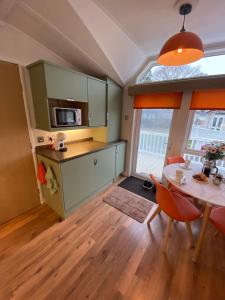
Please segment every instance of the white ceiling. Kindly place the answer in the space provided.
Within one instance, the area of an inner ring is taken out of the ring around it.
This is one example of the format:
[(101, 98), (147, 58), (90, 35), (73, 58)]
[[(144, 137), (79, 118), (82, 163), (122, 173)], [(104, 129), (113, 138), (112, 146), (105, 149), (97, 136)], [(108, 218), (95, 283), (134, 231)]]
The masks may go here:
[[(156, 56), (166, 39), (173, 34), (179, 31), (182, 22), (182, 18), (174, 7), (175, 3), (183, 0), (37, 0), (0, 0), (0, 20), (10, 24), (44, 45), (82, 71), (99, 76), (107, 75), (121, 84), (129, 82), (151, 58)], [(187, 16), (186, 29), (195, 32), (201, 36), (206, 49), (225, 48), (225, 0), (189, 0), (196, 4), (192, 13)]]
[[(152, 56), (157, 55), (160, 48), (168, 37), (180, 30), (183, 19), (174, 7), (176, 0), (112, 0), (94, 0), (127, 34), (146, 54)], [(225, 0), (218, 0), (214, 1), (210, 0), (202, 0), (198, 1), (193, 1), (197, 3), (191, 14), (186, 17), (186, 28), (187, 30), (196, 32), (202, 39), (205, 45), (216, 43), (225, 42)], [(186, 2), (192, 2), (187, 0)]]

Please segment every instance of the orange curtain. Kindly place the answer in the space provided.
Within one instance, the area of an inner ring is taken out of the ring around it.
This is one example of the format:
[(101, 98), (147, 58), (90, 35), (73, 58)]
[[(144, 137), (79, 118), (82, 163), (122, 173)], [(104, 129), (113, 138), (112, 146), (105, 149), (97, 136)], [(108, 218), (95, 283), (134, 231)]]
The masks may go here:
[(161, 93), (141, 95), (136, 95), (134, 99), (134, 108), (137, 109), (179, 109), (181, 105), (182, 95), (184, 93), (179, 92), (176, 93)]
[(192, 95), (191, 103), (190, 108), (192, 110), (225, 110), (225, 89), (216, 89), (214, 90), (204, 90), (194, 91)]

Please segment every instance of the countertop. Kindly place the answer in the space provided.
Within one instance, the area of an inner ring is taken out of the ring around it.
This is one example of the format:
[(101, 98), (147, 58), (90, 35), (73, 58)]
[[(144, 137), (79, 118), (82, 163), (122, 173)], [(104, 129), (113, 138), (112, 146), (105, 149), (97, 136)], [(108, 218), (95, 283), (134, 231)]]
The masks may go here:
[(73, 159), (96, 152), (109, 148), (118, 144), (126, 142), (125, 140), (121, 140), (114, 142), (107, 143), (94, 141), (91, 139), (88, 140), (75, 142), (67, 144), (64, 146), (67, 147), (67, 151), (63, 152), (50, 149), (49, 146), (42, 146), (36, 147), (36, 153), (59, 163), (67, 161)]

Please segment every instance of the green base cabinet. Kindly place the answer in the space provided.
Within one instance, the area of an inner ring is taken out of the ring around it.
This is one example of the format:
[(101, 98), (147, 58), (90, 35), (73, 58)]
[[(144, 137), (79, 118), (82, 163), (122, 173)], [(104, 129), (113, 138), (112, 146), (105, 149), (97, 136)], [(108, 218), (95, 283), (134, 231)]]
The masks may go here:
[(65, 210), (66, 212), (76, 207), (87, 198), (94, 194), (104, 186), (108, 184), (113, 182), (114, 175), (115, 169), (115, 147), (107, 149), (91, 154), (65, 162), (61, 164), (62, 180)]
[(56, 178), (58, 185), (58, 190), (55, 194), (51, 195), (49, 189), (48, 190), (46, 183), (45, 185), (41, 185), (42, 190), (42, 194), (46, 203), (63, 219), (65, 218), (65, 210), (63, 198), (63, 190), (61, 172), (61, 164), (58, 163), (54, 161), (40, 155), (37, 155), (37, 159), (38, 163), (43, 163), (47, 171), (48, 166), (49, 167), (50, 167)]
[(45, 168), (51, 167), (52, 170), (55, 176), (59, 187), (57, 192), (55, 194), (51, 195), (46, 185), (42, 185), (42, 193), (47, 204), (63, 219), (67, 217), (77, 208), (88, 200), (92, 196), (105, 187), (113, 183), (115, 177), (116, 155), (116, 147), (112, 145), (112, 147), (90, 154), (64, 162), (59, 163), (37, 154), (37, 160), (45, 165)]
[(125, 164), (126, 146), (126, 142), (119, 144), (114, 148), (116, 148), (115, 151), (116, 156), (115, 157), (115, 178), (119, 176), (120, 174), (124, 172), (125, 168)]

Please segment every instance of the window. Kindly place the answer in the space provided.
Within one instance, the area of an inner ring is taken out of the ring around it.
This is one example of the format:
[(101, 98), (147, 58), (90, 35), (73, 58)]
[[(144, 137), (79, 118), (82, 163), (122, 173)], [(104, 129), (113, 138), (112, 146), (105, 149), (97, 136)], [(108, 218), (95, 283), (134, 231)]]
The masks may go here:
[[(201, 147), (206, 144), (211, 142), (218, 141), (225, 142), (225, 126), (224, 121), (225, 115), (225, 111), (196, 110), (198, 111), (193, 112), (193, 119), (188, 138), (186, 145), (185, 153), (185, 157), (192, 160), (196, 162), (200, 162), (202, 154)], [(218, 164), (225, 167), (225, 161), (219, 161)]]
[(188, 78), (194, 78), (202, 76), (208, 76), (225, 74), (225, 55), (218, 55), (216, 56), (212, 56), (203, 58), (196, 62), (186, 65), (171, 67), (155, 65), (151, 65), (149, 69), (143, 74), (138, 78), (137, 82), (139, 83), (152, 82), (172, 80)]
[(223, 125), (224, 119), (225, 118), (221, 117), (215, 116), (213, 119), (212, 125), (212, 129), (217, 130), (221, 130)]

